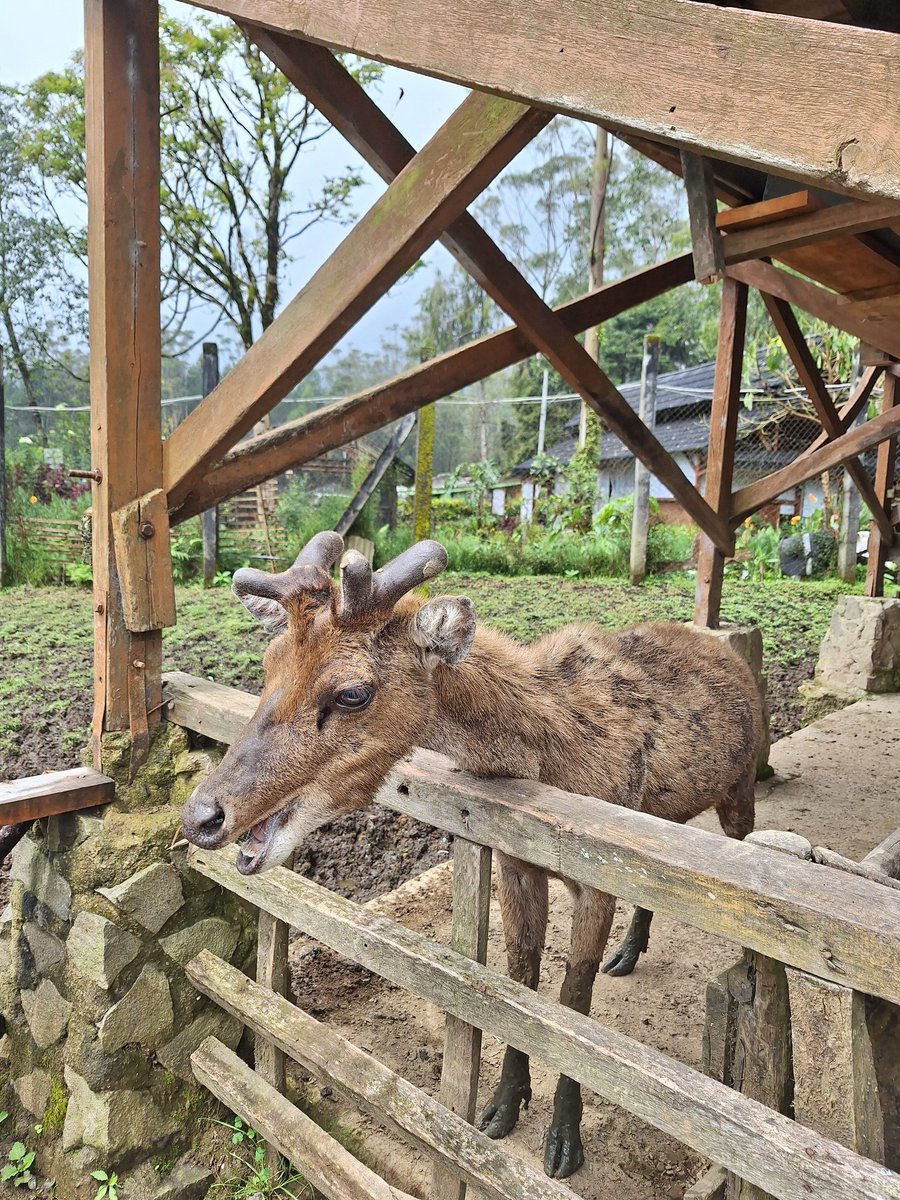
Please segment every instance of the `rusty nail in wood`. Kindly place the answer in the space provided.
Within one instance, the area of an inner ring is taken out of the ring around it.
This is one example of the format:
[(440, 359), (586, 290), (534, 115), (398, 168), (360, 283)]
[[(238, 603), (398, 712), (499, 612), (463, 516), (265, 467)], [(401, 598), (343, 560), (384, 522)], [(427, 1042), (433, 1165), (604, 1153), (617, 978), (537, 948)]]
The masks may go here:
[(100, 484), (103, 478), (102, 473), (98, 468), (90, 470), (82, 470), (70, 469), (68, 472), (69, 477), (76, 478), (83, 478), (90, 479)]
[(98, 603), (95, 608), (95, 612), (100, 615), (102, 615), (104, 611), (104, 607), (103, 603)]
[(152, 538), (155, 532), (154, 527), (151, 522), (144, 522), (140, 525), (139, 532), (140, 537), (146, 540)]
[(133, 667), (137, 669), (142, 669), (145, 667), (145, 663), (140, 660), (133, 660)]

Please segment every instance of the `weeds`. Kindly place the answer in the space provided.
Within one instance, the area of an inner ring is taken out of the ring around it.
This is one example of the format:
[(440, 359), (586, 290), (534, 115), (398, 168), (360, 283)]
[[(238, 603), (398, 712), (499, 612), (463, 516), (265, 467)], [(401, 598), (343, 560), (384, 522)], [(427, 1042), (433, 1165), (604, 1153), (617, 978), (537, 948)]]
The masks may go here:
[(108, 1174), (102, 1169), (91, 1172), (91, 1178), (98, 1182), (99, 1186), (93, 1200), (118, 1200), (118, 1177), (116, 1173)]
[(267, 1163), (266, 1147), (254, 1129), (235, 1116), (230, 1122), (215, 1120), (211, 1122), (230, 1132), (232, 1147), (243, 1147), (243, 1153), (233, 1150), (228, 1153), (238, 1166), (234, 1175), (213, 1185), (210, 1194), (222, 1195), (229, 1200), (312, 1200), (313, 1192), (310, 1186), (300, 1175), (291, 1172), (285, 1160), (280, 1158), (278, 1173), (274, 1178)]

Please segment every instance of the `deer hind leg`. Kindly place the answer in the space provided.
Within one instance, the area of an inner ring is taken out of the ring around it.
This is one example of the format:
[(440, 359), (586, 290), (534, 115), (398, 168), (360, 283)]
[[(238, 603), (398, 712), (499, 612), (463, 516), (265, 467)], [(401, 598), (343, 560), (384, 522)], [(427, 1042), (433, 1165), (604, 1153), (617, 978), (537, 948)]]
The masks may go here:
[(615, 977), (623, 977), (632, 973), (642, 953), (647, 951), (649, 943), (649, 934), (653, 915), (653, 911), (640, 907), (636, 907), (627, 933), (620, 946), (607, 960), (602, 967), (603, 972)]
[[(613, 917), (615, 897), (589, 888), (569, 884), (574, 903), (570, 954), (560, 995), (561, 1004), (587, 1016), (590, 1011), (594, 982), (605, 949)], [(546, 1138), (544, 1166), (547, 1176), (563, 1179), (575, 1173), (585, 1161), (580, 1132), (582, 1105), (580, 1084), (566, 1076), (560, 1076), (555, 1094), (553, 1120)]]
[[(548, 880), (545, 872), (505, 855), (500, 855), (500, 902), (510, 978), (532, 989), (537, 989), (548, 918)], [(478, 1128), (492, 1138), (501, 1138), (510, 1133), (517, 1123), (521, 1106), (528, 1107), (531, 1097), (529, 1061), (527, 1054), (509, 1045), (505, 1051), (500, 1080), (492, 1099), (478, 1119)]]

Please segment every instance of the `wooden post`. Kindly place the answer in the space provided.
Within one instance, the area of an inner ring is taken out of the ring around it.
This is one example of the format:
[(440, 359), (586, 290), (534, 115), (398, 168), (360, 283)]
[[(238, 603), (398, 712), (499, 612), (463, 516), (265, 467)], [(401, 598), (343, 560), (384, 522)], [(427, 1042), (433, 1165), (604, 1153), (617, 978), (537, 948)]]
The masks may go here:
[[(288, 959), (289, 925), (260, 909), (258, 925), (257, 964), (256, 980), (279, 996), (290, 997), (290, 975)], [(254, 1041), (254, 1064), (256, 1073), (282, 1095), (285, 1091), (286, 1073), (284, 1052), (272, 1042), (257, 1035)], [(269, 1143), (266, 1148), (266, 1159), (271, 1181), (276, 1182), (280, 1176), (281, 1166), (279, 1151)], [(293, 869), (294, 856), (292, 854), (284, 865), (289, 870)]]
[(682, 150), (681, 155), (682, 173), (687, 194), (691, 237), (693, 251), (695, 278), (702, 283), (707, 284), (717, 282), (724, 274), (725, 259), (721, 236), (716, 224), (717, 206), (712, 161), (707, 157)]
[(430, 537), (431, 529), (431, 513), (435, 416), (435, 405), (431, 404), (420, 409), (418, 416), (415, 493), (414, 500), (413, 527), (413, 540), (418, 541)]
[[(871, 525), (868, 546), (868, 562), (865, 587), (865, 595), (872, 597), (883, 596), (885, 566), (891, 545), (883, 538), (874, 520)], [(897, 438), (892, 436), (878, 445), (874, 486), (877, 498), (889, 510), (894, 484)], [(882, 414), (886, 414), (897, 405), (897, 377), (890, 371), (885, 371), (883, 384)]]
[[(211, 588), (214, 584), (215, 575), (218, 567), (218, 507), (213, 507), (202, 513), (203, 569), (203, 588)], [(204, 343), (202, 350), (202, 393), (205, 398), (219, 383), (219, 370), (218, 347), (216, 343)]]
[[(842, 497), (837, 566), (838, 576), (846, 582), (852, 583), (856, 581), (857, 567), (857, 544), (861, 503), (859, 492), (845, 468), (842, 473)], [(861, 371), (859, 348), (854, 356), (849, 388), (849, 394), (853, 395), (858, 385)], [(861, 412), (855, 423), (861, 422), (863, 414)]]
[(92, 466), (97, 476), (92, 489), (93, 539), (95, 701), (93, 727), (95, 761), (99, 767), (101, 732), (131, 729), (133, 767), (149, 745), (148, 724), (160, 720), (162, 631), (129, 632), (125, 625), (111, 527), (114, 512), (162, 487), (160, 392), (161, 371), (160, 300), (158, 4), (153, 0), (85, 0), (85, 94), (87, 161)]
[[(748, 298), (748, 287), (727, 276), (723, 283), (706, 476), (705, 500), (721, 516), (730, 517), (731, 494)], [(698, 564), (694, 618), (695, 624), (718, 628), (725, 557), (705, 534), (701, 534)]]
[(9, 582), (7, 577), (6, 536), (7, 511), (6, 502), (6, 470), (5, 447), (5, 388), (3, 347), (0, 345), (0, 588), (4, 587)]
[(884, 1125), (879, 1098), (872, 1048), (866, 1023), (865, 996), (850, 988), (814, 977), (793, 968), (787, 968), (793, 1053), (794, 1107), (795, 1119), (801, 1124), (877, 1162), (885, 1162)]
[[(650, 472), (639, 459), (635, 459), (634, 486), (634, 504), (631, 537), (630, 570), (630, 581), (633, 586), (642, 583), (646, 574), (647, 541), (649, 526)], [(656, 398), (660, 344), (659, 335), (647, 334), (644, 339), (639, 406), (639, 416), (649, 430), (654, 428), (656, 415)]]
[[(491, 849), (457, 837), (454, 842), (452, 949), (482, 964), (486, 962), (489, 919), (491, 876)], [(471, 1123), (475, 1116), (479, 1076), (482, 1034), (479, 1028), (447, 1013), (446, 1018), (440, 1100), (444, 1106)], [(434, 1200), (465, 1200), (466, 1186), (446, 1163), (438, 1160), (434, 1168), (431, 1194)]]

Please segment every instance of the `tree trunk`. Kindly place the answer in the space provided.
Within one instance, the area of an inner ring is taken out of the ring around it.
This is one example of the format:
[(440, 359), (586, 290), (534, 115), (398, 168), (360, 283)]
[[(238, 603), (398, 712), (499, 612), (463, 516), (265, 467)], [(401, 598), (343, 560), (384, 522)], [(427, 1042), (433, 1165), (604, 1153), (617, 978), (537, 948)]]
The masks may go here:
[[(588, 279), (589, 290), (595, 290), (603, 285), (604, 278), (606, 199), (611, 160), (608, 132), (598, 125), (597, 130), (591, 191), (590, 218), (589, 266)], [(587, 439), (588, 422), (599, 419), (582, 399), (579, 426), (579, 445), (584, 446)], [(590, 326), (585, 335), (585, 348), (595, 362), (599, 362), (599, 334), (596, 326)]]
[(33, 418), (36, 436), (40, 445), (45, 448), (47, 444), (46, 433), (40, 412), (38, 410), (38, 398), (31, 373), (23, 352), (8, 308), (3, 306), (3, 319), (9, 342), (10, 349), (25, 390), (28, 405), (34, 408)]

